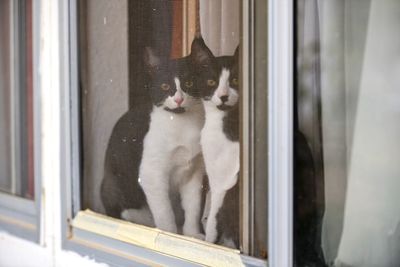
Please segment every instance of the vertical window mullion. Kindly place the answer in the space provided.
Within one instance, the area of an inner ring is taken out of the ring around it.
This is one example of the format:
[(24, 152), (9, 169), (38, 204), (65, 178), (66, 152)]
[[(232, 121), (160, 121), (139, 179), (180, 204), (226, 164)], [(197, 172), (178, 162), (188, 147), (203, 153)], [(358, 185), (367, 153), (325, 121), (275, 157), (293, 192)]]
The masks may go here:
[(78, 1), (74, 0), (75, 1), (69, 1), (69, 10), (71, 18), (69, 26), (70, 50), (69, 67), (70, 65), (70, 79), (69, 83), (71, 87), (71, 98), (77, 101), (71, 101), (71, 136), (73, 141), (71, 149), (72, 155), (72, 176), (74, 177), (72, 185), (72, 210), (74, 217), (80, 209), (81, 211), (81, 204), (82, 194), (81, 185), (82, 187), (80, 176), (81, 178), (81, 153), (80, 148), (81, 144), (79, 139), (81, 122), (80, 117), (80, 105), (79, 82), (78, 66), (79, 68), (78, 49), (79, 35), (74, 33), (78, 32), (78, 10)]
[(253, 216), (254, 214), (252, 208), (254, 206), (252, 202), (253, 194), (253, 177), (252, 154), (251, 152), (252, 146), (251, 138), (252, 134), (251, 128), (252, 122), (252, 113), (250, 109), (252, 106), (250, 102), (252, 95), (252, 77), (251, 52), (252, 44), (251, 39), (252, 35), (251, 31), (252, 27), (250, 18), (252, 10), (252, 4), (249, 0), (242, 3), (242, 35), (243, 39), (242, 46), (242, 75), (241, 79), (243, 88), (241, 98), (241, 114), (242, 139), (241, 146), (241, 172), (242, 178), (241, 195), (242, 199), (241, 204), (241, 213), (242, 226), (241, 230), (243, 251), (248, 254), (252, 253), (253, 245)]
[(11, 93), (12, 113), (11, 117), (12, 129), (11, 139), (12, 149), (12, 186), (11, 193), (21, 196), (25, 196), (26, 190), (28, 186), (27, 171), (27, 167), (28, 157), (26, 149), (27, 145), (27, 139), (26, 132), (27, 118), (26, 113), (27, 109), (26, 104), (26, 74), (27, 76), (26, 65), (26, 8), (25, 1), (12, 1), (11, 7), (11, 28), (12, 38), (10, 38), (11, 58), (11, 77), (12, 87)]
[(20, 100), (21, 76), (20, 73), (20, 61), (21, 57), (20, 52), (20, 32), (19, 34), (20, 24), (19, 15), (20, 5), (20, 1), (12, 1), (10, 8), (10, 14), (11, 18), (10, 29), (11, 36), (10, 41), (10, 52), (11, 58), (10, 62), (11, 78), (11, 88), (12, 88), (10, 96), (11, 97), (10, 101), (12, 106), (11, 111), (11, 179), (11, 193), (20, 195), (20, 185), (21, 169), (19, 165), (20, 163), (20, 137)]
[(17, 92), (16, 102), (17, 102), (16, 106), (18, 109), (19, 114), (15, 119), (19, 122), (18, 125), (17, 138), (19, 154), (16, 161), (16, 169), (18, 169), (18, 174), (17, 179), (18, 183), (17, 190), (17, 194), (24, 197), (26, 196), (28, 187), (28, 148), (27, 150), (28, 143), (28, 133), (27, 102), (27, 92), (28, 94), (27, 85), (27, 59), (26, 46), (27, 48), (26, 23), (27, 18), (26, 9), (26, 1), (17, 1), (17, 21), (16, 34), (18, 37), (18, 53), (19, 57), (17, 62), (18, 76), (18, 86), (15, 91)]
[(269, 201), (269, 266), (293, 266), (293, 220), (293, 198), (292, 194), (293, 190), (293, 90), (293, 4), (291, 0), (270, 0), (269, 5), (269, 96)]

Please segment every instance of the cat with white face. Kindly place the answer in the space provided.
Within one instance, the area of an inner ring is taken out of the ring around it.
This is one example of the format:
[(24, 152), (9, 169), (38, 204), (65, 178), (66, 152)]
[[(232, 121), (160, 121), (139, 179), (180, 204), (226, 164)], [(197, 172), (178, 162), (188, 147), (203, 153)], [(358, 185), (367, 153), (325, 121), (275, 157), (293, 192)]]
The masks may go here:
[[(144, 103), (127, 112), (116, 125), (113, 131), (106, 154), (105, 173), (102, 185), (102, 200), (108, 215), (140, 223), (147, 221), (150, 226), (152, 220), (157, 228), (174, 233), (178, 232), (171, 196), (179, 195), (181, 200), (180, 204), (184, 212), (184, 220), (182, 228), (182, 234), (201, 238), (205, 237), (200, 233), (201, 192), (203, 176), (205, 172), (200, 143), (200, 132), (204, 124), (204, 110), (200, 99), (192, 96), (198, 94), (194, 80), (192, 56), (173, 60), (157, 56), (152, 49), (146, 48), (144, 59), (149, 75), (147, 86), (151, 104)], [(152, 213), (144, 214), (148, 207)], [(143, 220), (147, 216), (149, 220)], [(126, 140), (125, 144), (120, 142)]]
[[(233, 56), (214, 57), (202, 39), (197, 39), (195, 49), (197, 68), (196, 80), (205, 110), (206, 121), (201, 133), (201, 143), (210, 190), (209, 209), (208, 214), (204, 214), (206, 241), (211, 242), (219, 241), (221, 244), (238, 247), (238, 213), (238, 188), (237, 183), (240, 164), (239, 159), (240, 155), (239, 136), (239, 111), (238, 72), (239, 68), (238, 59), (238, 47)], [(229, 190), (229, 199), (224, 199)]]

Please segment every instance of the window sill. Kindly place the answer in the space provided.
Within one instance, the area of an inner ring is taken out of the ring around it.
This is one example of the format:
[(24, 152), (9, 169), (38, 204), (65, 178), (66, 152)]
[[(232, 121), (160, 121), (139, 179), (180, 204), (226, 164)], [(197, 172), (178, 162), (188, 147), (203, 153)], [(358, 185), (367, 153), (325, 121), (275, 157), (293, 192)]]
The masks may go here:
[(157, 229), (139, 225), (105, 216), (88, 210), (84, 211), (79, 211), (72, 223), (73, 228), (94, 233), (103, 236), (151, 250), (174, 257), (183, 259), (191, 262), (209, 266), (243, 266), (244, 264), (239, 251), (208, 243), (197, 239), (175, 234), (164, 232)]
[(0, 193), (0, 229), (13, 235), (38, 243), (39, 241), (38, 220), (36, 210), (35, 201), (26, 199), (19, 197), (11, 195)]

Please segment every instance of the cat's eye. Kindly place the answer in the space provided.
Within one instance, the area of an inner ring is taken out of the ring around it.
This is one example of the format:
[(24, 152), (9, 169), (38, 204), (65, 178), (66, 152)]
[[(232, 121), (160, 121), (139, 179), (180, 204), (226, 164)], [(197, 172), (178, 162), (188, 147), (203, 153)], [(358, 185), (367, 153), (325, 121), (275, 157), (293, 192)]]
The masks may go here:
[(238, 85), (238, 79), (237, 78), (233, 78), (232, 81), (233, 86), (234, 85)]
[(207, 80), (207, 85), (210, 86), (215, 86), (216, 85), (216, 81), (211, 79)]
[(186, 87), (191, 88), (193, 85), (193, 81), (186, 81), (185, 84)]
[(162, 83), (164, 84), (160, 84), (162, 85), (160, 86), (162, 90), (166, 91), (170, 89), (170, 85), (165, 83)]

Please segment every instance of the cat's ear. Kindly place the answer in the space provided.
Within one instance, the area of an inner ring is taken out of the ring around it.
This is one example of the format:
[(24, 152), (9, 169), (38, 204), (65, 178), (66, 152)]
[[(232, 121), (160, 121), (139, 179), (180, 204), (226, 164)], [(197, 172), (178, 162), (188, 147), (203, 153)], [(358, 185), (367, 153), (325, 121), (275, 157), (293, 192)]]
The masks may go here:
[(233, 57), (233, 65), (234, 67), (238, 67), (239, 63), (239, 57), (240, 49), (239, 44), (235, 50)]
[(192, 60), (192, 61), (195, 65), (200, 66), (208, 67), (212, 62), (214, 58), (214, 56), (210, 50), (206, 45), (202, 37), (195, 37), (193, 41), (191, 47), (191, 52), (190, 56)]
[(146, 66), (147, 70), (149, 73), (153, 73), (158, 69), (161, 64), (161, 60), (159, 56), (157, 56), (154, 50), (150, 47), (145, 47), (144, 50), (144, 57), (143, 59)]
[(234, 56), (236, 60), (237, 59), (239, 58), (239, 44), (235, 50)]

